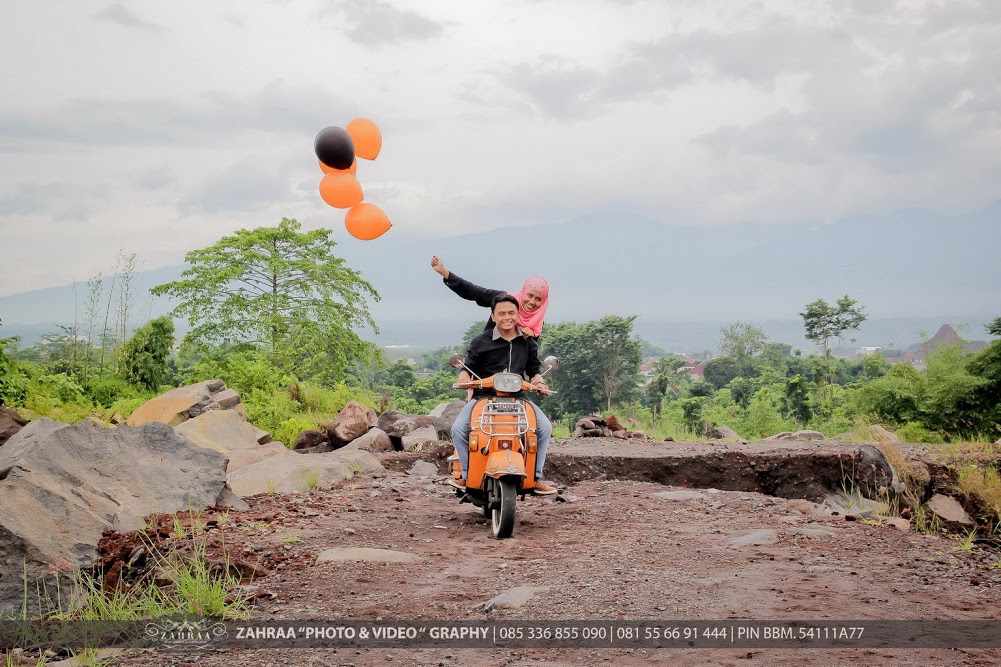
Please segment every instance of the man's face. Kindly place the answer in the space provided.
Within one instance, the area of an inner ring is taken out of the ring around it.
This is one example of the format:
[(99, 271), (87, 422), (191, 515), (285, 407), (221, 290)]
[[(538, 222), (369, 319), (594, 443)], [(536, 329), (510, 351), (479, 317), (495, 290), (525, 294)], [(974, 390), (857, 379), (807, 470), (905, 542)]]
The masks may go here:
[(542, 302), (542, 297), (540, 291), (533, 289), (524, 295), (523, 300), (523, 307), (526, 312), (531, 313), (537, 310), (540, 306)]
[(507, 302), (501, 302), (495, 306), (494, 310), (491, 317), (501, 332), (508, 332), (514, 329), (517, 322), (518, 308), (515, 304)]

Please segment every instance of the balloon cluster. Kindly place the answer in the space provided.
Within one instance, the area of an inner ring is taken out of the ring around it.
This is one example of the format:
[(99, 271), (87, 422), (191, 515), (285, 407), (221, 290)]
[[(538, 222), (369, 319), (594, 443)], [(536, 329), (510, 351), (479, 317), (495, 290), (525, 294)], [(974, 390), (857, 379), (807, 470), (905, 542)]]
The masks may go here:
[(364, 197), (361, 185), (356, 177), (357, 163), (356, 157), (375, 161), (382, 147), (382, 136), (376, 124), (366, 118), (355, 118), (344, 129), (337, 127), (327, 127), (318, 133), (314, 142), (314, 149), (324, 175), (319, 186), (320, 197), (328, 204), (336, 208), (348, 209), (345, 215), (345, 227), (350, 234), (359, 240), (372, 240), (384, 234), (392, 225), (385, 213), (378, 206), (363, 201)]

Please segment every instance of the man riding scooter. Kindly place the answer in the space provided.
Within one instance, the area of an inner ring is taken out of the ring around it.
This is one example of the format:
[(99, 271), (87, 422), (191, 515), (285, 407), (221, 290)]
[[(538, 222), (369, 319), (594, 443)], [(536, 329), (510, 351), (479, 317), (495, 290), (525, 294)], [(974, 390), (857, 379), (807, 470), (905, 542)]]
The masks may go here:
[[(538, 356), (538, 344), (533, 340), (526, 337), (517, 329), (518, 301), (508, 293), (496, 297), (491, 304), (491, 319), (495, 325), (493, 329), (487, 330), (475, 337), (471, 343), (465, 359), (466, 370), (461, 371), (458, 378), (458, 385), (470, 381), (470, 371), (480, 378), (504, 372), (527, 376), (534, 389), (549, 390), (540, 372), (542, 366)], [(462, 479), (449, 481), (451, 485), (465, 491), (465, 481), (469, 466), (470, 417), (474, 407), (481, 397), (494, 395), (493, 390), (477, 389), (463, 410), (457, 417), (452, 428), (453, 439), (462, 469)], [(549, 495), (557, 493), (557, 489), (543, 480), (543, 470), (547, 446), (552, 433), (552, 424), (539, 407), (532, 402), (526, 400), (533, 408), (536, 416), (538, 445), (536, 461), (534, 494)]]

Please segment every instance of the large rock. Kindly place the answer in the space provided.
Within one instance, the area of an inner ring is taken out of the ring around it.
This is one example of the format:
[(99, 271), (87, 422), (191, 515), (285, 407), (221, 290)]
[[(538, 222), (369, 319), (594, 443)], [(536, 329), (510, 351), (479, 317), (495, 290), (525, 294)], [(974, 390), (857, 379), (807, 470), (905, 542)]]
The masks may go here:
[(960, 526), (961, 527), (974, 526), (975, 522), (967, 513), (959, 502), (954, 498), (940, 494), (936, 494), (927, 502), (927, 507), (937, 518), (950, 527)]
[(747, 443), (742, 437), (729, 427), (723, 426), (717, 426), (707, 430), (706, 436), (708, 439), (721, 440), (735, 440)]
[(159, 422), (175, 426), (210, 409), (220, 409), (220, 405), (214, 398), (214, 394), (228, 394), (223, 381), (217, 379), (198, 383), (174, 389), (154, 398), (140, 406), (125, 422), (129, 425), (138, 425), (151, 422)]
[(401, 438), (401, 442), (403, 451), (412, 451), (420, 445), (430, 442), (434, 443), (438, 442), (438, 436), (433, 426), (424, 426), (409, 433)]
[(354, 440), (345, 447), (345, 449), (355, 448), (372, 452), (382, 452), (393, 451), (393, 445), (387, 434), (377, 427), (371, 429), (364, 435)]
[(280, 493), (307, 492), (316, 488), (327, 488), (345, 479), (351, 479), (356, 473), (383, 468), (377, 459), (369, 452), (351, 448), (343, 448), (336, 451), (305, 456), (290, 451), (240, 469), (228, 475), (229, 485), (238, 496), (245, 497), (265, 493)]
[(0, 447), (25, 426), (28, 422), (20, 416), (16, 410), (8, 407), (0, 407)]
[(225, 453), (229, 453), (237, 450), (258, 448), (258, 430), (233, 410), (210, 410), (175, 427), (176, 431), (191, 440), (195, 445)]
[(375, 411), (355, 401), (349, 401), (339, 413), (332, 423), (328, 425), (327, 430), (328, 440), (336, 447), (348, 443), (364, 434), (375, 420)]
[(325, 445), (329, 445), (328, 436), (326, 430), (321, 431), (314, 429), (309, 429), (299, 433), (294, 441), (292, 449), (298, 451), (312, 449)]
[(425, 416), (415, 416), (391, 410), (387, 410), (378, 418), (377, 427), (388, 435), (395, 450), (399, 451), (403, 450), (403, 437), (413, 431), (426, 426), (434, 427), (432, 418)]
[[(150, 423), (136, 427), (123, 426), (109, 430), (87, 424), (69, 425), (42, 418), (25, 426), (0, 449), (0, 614), (21, 609), (25, 573), (32, 592), (36, 581), (42, 580), (53, 599), (57, 593), (65, 599), (68, 592), (58, 587), (69, 583), (68, 573), (91, 566), (98, 557), (97, 545), (105, 529), (126, 532), (142, 528), (145, 515), (203, 509), (209, 505), (227, 504), (226, 457), (219, 452), (197, 447), (163, 423)], [(35, 612), (43, 603), (31, 594), (26, 604)], [(61, 572), (58, 585), (52, 573)]]
[(434, 427), (439, 440), (452, 441), (451, 430), (456, 418), (466, 405), (466, 401), (454, 401), (452, 402), (439, 404), (430, 415)]
[(258, 446), (254, 448), (242, 449), (231, 453), (226, 470), (227, 473), (231, 473), (242, 468), (258, 463), (274, 456), (284, 454), (289, 451), (282, 442), (272, 442), (267, 444)]
[(782, 440), (786, 440), (821, 441), (825, 440), (825, 436), (821, 432), (810, 430), (803, 430), (795, 432), (784, 432), (773, 435), (764, 439), (765, 441)]

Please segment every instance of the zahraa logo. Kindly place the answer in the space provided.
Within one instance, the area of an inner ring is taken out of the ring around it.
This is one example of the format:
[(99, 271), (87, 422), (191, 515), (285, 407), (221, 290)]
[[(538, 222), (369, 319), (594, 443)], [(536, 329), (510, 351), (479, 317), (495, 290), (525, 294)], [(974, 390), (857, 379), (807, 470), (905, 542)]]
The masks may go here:
[(224, 624), (203, 619), (195, 620), (184, 619), (179, 621), (164, 619), (158, 622), (146, 624), (146, 634), (148, 638), (154, 641), (159, 645), (169, 645), (166, 647), (187, 650), (192, 650), (210, 648), (214, 642), (224, 639), (228, 633)]

